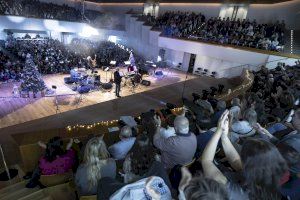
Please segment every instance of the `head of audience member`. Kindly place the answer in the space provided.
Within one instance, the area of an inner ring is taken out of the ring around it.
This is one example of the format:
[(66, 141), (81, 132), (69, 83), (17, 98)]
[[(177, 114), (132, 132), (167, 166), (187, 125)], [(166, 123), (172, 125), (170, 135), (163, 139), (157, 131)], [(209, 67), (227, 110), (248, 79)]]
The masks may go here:
[(292, 124), (295, 129), (296, 130), (297, 130), (299, 134), (300, 130), (300, 109), (297, 109), (294, 114), (294, 115), (292, 119)]
[(137, 140), (136, 141), (139, 147), (142, 149), (145, 147), (149, 146), (150, 142), (149, 144), (149, 137), (145, 134), (140, 134), (137, 136)]
[(181, 179), (179, 187), (180, 194), (179, 195), (179, 200), (228, 200), (228, 194), (226, 189), (223, 184), (220, 183), (212, 179), (206, 178), (202, 176), (200, 176), (192, 177), (191, 173), (186, 168), (182, 168), (181, 171), (182, 178)]
[(239, 106), (234, 106), (230, 108), (229, 113), (230, 123), (232, 124), (238, 121), (239, 121), (241, 113), (241, 110)]
[(105, 143), (102, 138), (103, 137), (96, 137), (89, 140), (85, 148), (83, 161), (87, 168), (88, 174), (87, 172), (88, 177), (87, 178), (89, 182), (89, 188), (91, 188), (97, 185), (98, 180), (100, 180), (101, 176), (101, 168), (105, 163), (106, 165), (106, 161), (110, 156)]
[(126, 139), (132, 137), (132, 131), (131, 127), (127, 126), (126, 126), (122, 127), (122, 128), (120, 132), (120, 135), (119, 136), (121, 140), (124, 139)]
[(232, 107), (235, 106), (241, 107), (241, 103), (239, 98), (233, 98), (231, 102)]
[(300, 136), (299, 134), (295, 134), (293, 135), (289, 135), (285, 137), (276, 145), (278, 149), (287, 163), (290, 171), (291, 172), (298, 175), (300, 178)]
[(147, 134), (139, 134), (136, 140), (136, 144), (133, 148), (131, 152), (126, 157), (124, 162), (123, 163), (123, 171), (129, 175), (130, 176), (129, 174), (133, 173), (135, 175), (142, 176), (148, 171), (152, 164), (155, 159), (155, 156), (156, 152), (153, 146), (151, 145), (150, 144), (150, 140)]
[(255, 125), (257, 122), (257, 114), (255, 110), (251, 108), (250, 108), (246, 110), (244, 114), (244, 120), (248, 121), (251, 126)]
[(245, 141), (242, 147), (241, 154), (241, 158), (243, 165), (243, 172), (245, 180), (245, 184), (250, 192), (250, 199), (263, 199), (261, 195), (266, 195), (268, 196), (273, 195), (274, 199), (280, 199), (279, 196), (280, 196), (277, 192), (280, 186), (280, 182), (282, 177), (287, 171), (287, 166), (286, 162), (276, 147), (271, 143), (261, 139), (249, 139)]
[(188, 119), (184, 116), (177, 116), (174, 121), (174, 128), (177, 134), (188, 134), (189, 132), (189, 123)]
[(60, 137), (54, 137), (49, 140), (49, 141), (46, 145), (45, 158), (48, 162), (52, 162), (53, 161), (59, 156), (64, 154), (65, 152), (63, 148), (63, 142)]
[(218, 101), (217, 104), (216, 109), (219, 111), (225, 110), (226, 108), (226, 102), (222, 100)]

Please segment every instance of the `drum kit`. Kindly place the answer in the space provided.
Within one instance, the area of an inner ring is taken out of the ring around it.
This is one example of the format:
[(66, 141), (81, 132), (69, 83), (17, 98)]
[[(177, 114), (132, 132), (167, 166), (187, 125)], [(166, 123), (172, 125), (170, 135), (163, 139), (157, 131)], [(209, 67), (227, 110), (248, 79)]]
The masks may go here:
[(77, 91), (80, 93), (87, 93), (91, 90), (97, 90), (103, 88), (101, 87), (103, 83), (101, 81), (100, 75), (98, 75), (98, 71), (94, 70), (87, 70), (84, 68), (80, 68), (76, 69), (76, 68), (71, 70), (71, 79), (73, 83), (77, 83), (76, 84), (72, 89), (75, 91)]

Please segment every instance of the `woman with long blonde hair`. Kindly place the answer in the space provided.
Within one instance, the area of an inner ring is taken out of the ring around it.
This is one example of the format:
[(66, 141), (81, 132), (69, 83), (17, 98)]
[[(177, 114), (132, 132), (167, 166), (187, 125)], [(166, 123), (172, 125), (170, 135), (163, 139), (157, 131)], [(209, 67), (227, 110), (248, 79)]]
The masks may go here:
[(115, 178), (116, 174), (116, 164), (114, 159), (110, 158), (110, 156), (105, 143), (101, 137), (96, 137), (89, 140), (85, 148), (83, 163), (78, 167), (75, 178), (76, 184), (80, 195), (93, 195), (97, 193), (97, 185), (98, 181), (103, 177), (108, 177)]

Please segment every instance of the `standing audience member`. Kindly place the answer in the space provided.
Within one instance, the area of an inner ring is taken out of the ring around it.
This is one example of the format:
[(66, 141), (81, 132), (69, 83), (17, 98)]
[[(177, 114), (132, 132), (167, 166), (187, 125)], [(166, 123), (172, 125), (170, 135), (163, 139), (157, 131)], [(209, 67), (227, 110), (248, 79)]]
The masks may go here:
[(159, 117), (155, 115), (155, 119), (157, 130), (154, 136), (153, 141), (154, 146), (161, 151), (161, 160), (163, 164), (166, 169), (172, 169), (176, 164), (183, 165), (190, 163), (193, 159), (197, 148), (197, 140), (195, 135), (189, 131), (189, 122), (187, 118), (183, 116), (177, 116), (174, 121), (174, 128), (176, 132), (176, 136), (172, 136), (168, 138), (161, 138), (160, 135), (161, 121)]

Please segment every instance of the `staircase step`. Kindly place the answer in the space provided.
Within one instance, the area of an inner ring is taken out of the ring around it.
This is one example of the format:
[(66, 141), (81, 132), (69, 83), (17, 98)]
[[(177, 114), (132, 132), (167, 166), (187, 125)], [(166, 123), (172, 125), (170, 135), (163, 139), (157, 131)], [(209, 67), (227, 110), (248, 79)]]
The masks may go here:
[(17, 200), (39, 200), (47, 197), (47, 196), (42, 190), (38, 190), (38, 191), (32, 193), (26, 196), (20, 198)]
[(39, 200), (52, 200), (54, 199), (50, 196), (46, 196), (48, 197), (45, 197)]
[(6, 195), (1, 198), (0, 199), (1, 200), (16, 200), (31, 194), (39, 190), (39, 188), (35, 187), (37, 188), (31, 188), (33, 189), (25, 188), (24, 186), (24, 188), (16, 190), (6, 194)]
[(6, 195), (10, 193), (12, 193), (19, 190), (23, 188), (25, 188), (26, 182), (24, 181), (17, 183), (13, 185), (8, 186), (0, 190), (0, 199)]

